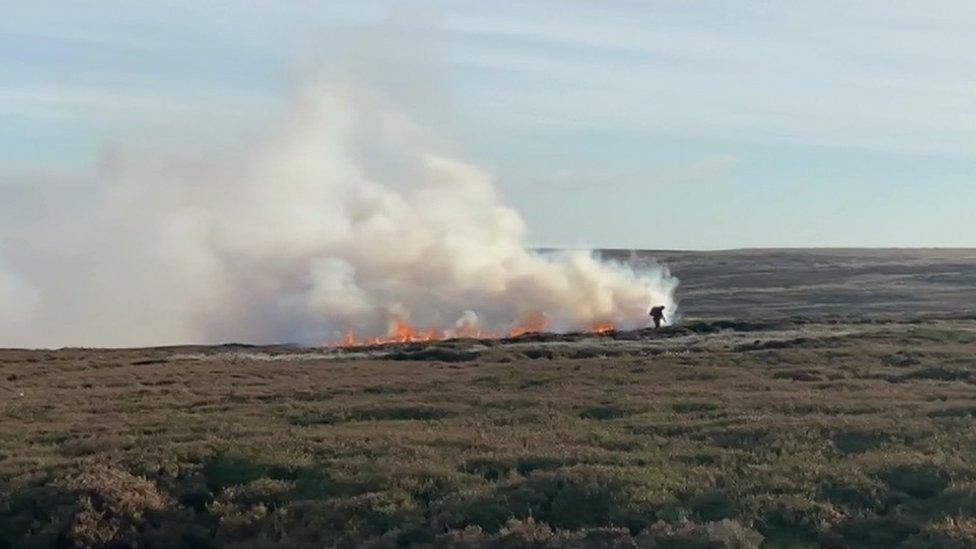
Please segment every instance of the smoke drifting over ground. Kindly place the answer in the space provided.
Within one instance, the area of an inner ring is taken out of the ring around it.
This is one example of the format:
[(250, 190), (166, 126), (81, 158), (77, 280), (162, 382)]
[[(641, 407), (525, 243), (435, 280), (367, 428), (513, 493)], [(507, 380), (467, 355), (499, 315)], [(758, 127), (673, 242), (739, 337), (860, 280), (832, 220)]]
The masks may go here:
[(586, 251), (539, 255), (525, 248), (525, 224), (517, 212), (502, 203), (488, 173), (452, 157), (449, 145), (377, 94), (348, 82), (332, 80), (307, 86), (291, 115), (273, 137), (236, 153), (192, 161), (165, 155), (117, 154), (105, 159), (105, 191), (96, 207), (70, 222), (50, 239), (64, 245), (27, 255), (19, 274), (16, 261), (0, 272), (0, 295), (4, 312), (0, 345), (118, 345), (228, 341), (320, 343), (337, 340), (352, 329), (361, 337), (386, 335), (398, 322), (449, 333), (501, 332), (544, 318), (548, 331), (583, 330), (608, 321), (623, 329), (645, 324), (651, 304), (665, 304), (673, 312), (676, 281), (661, 268), (639, 273), (627, 266), (605, 263)]

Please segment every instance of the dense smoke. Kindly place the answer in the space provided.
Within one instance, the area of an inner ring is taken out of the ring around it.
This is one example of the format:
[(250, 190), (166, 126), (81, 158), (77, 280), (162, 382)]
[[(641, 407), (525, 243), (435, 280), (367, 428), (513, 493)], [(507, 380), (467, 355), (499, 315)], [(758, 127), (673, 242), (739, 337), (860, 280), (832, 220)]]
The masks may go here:
[(605, 263), (589, 252), (538, 254), (525, 248), (525, 225), (517, 212), (503, 205), (488, 173), (452, 157), (449, 147), (435, 133), (365, 88), (334, 80), (307, 86), (289, 117), (274, 135), (239, 152), (190, 160), (168, 155), (108, 154), (103, 167), (106, 192), (93, 212), (64, 231), (84, 234), (57, 237), (81, 242), (52, 252), (62, 255), (26, 277), (0, 267), (0, 297), (4, 311), (0, 344), (56, 345), (60, 344), (117, 345), (228, 341), (321, 343), (336, 340), (351, 330), (364, 337), (385, 335), (398, 321), (443, 332), (481, 330), (504, 333), (543, 314), (551, 331), (581, 330), (605, 321), (627, 329), (645, 324), (649, 306), (663, 303), (673, 310), (675, 281), (660, 267), (637, 273), (628, 266)]

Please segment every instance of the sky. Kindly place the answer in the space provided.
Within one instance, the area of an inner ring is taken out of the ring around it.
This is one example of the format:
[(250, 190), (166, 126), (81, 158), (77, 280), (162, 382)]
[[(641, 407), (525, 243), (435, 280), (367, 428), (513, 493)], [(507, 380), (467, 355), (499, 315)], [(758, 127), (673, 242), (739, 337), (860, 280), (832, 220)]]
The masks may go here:
[[(433, 120), (466, 160), (491, 173), (506, 202), (522, 213), (533, 246), (677, 249), (826, 246), (976, 246), (976, 3), (969, 0), (757, 1), (556, 1), (508, 2), (256, 1), (66, 2), (3, 0), (0, 24), (0, 239), (25, 240), (50, 211), (49, 203), (82, 202), (102, 191), (94, 174), (119, 149), (220, 151), (250, 138), (280, 116), (295, 89), (309, 76), (340, 66), (356, 71), (358, 59), (371, 58), (371, 76), (391, 91), (401, 90), (426, 121)], [(423, 67), (398, 63), (402, 56), (423, 57)]]

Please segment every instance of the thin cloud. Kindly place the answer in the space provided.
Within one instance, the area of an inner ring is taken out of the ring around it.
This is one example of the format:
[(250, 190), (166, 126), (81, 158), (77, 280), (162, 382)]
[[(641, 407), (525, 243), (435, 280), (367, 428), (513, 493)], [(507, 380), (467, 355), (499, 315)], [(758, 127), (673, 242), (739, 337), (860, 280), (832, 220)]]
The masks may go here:
[(697, 162), (667, 166), (660, 166), (655, 169), (635, 170), (611, 170), (595, 172), (577, 171), (566, 169), (560, 169), (534, 180), (535, 189), (542, 191), (562, 192), (580, 190), (602, 189), (631, 184), (652, 187), (666, 185), (690, 185), (705, 184), (710, 185), (724, 182), (729, 178), (740, 161), (735, 155), (726, 154), (705, 158)]

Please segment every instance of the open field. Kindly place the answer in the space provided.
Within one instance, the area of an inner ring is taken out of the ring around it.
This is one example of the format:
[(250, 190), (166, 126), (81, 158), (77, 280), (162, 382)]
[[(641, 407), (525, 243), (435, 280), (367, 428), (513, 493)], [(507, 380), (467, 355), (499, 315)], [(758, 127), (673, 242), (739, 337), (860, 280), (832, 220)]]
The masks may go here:
[(976, 327), (976, 251), (934, 252), (793, 252), (655, 253), (682, 277), (684, 321), (676, 327), (608, 335), (535, 335), (499, 342), (457, 341), (350, 352), (242, 345), (113, 350), (0, 350), (0, 547), (93, 545), (299, 547), (345, 546), (562, 547), (955, 547), (976, 546)]

